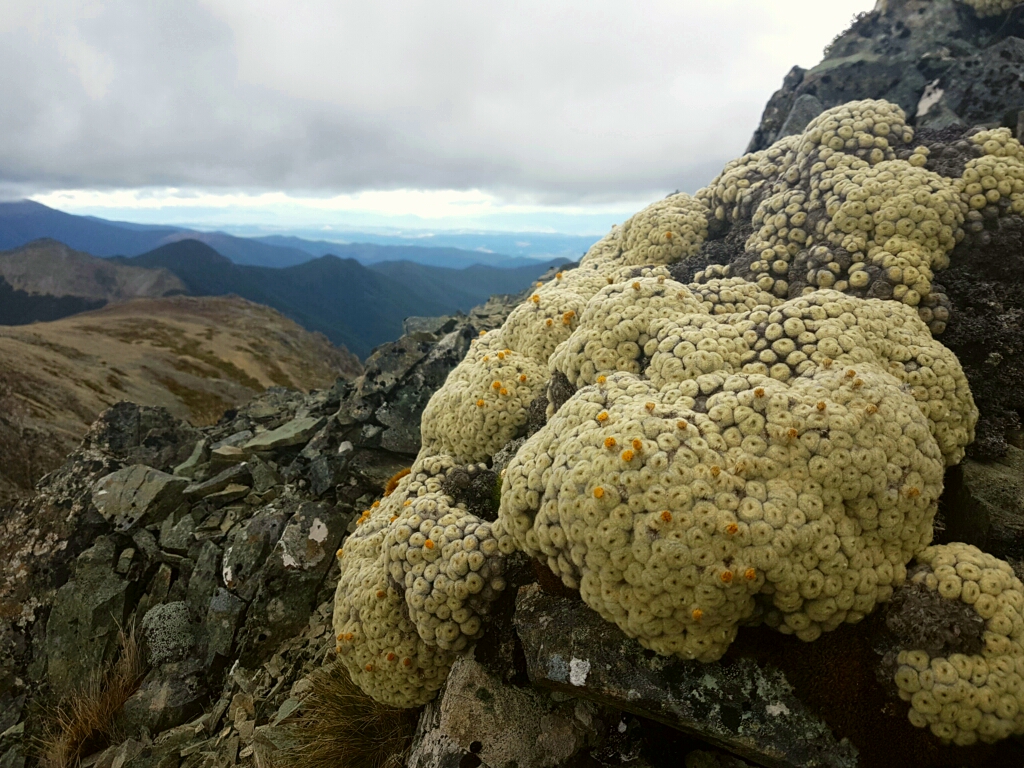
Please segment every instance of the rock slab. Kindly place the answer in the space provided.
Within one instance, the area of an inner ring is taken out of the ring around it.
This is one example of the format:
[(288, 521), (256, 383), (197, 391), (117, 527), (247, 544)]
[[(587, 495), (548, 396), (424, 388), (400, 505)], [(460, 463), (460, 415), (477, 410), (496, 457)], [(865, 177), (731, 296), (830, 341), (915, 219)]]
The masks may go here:
[(514, 622), (526, 656), (529, 678), (534, 685), (559, 690), (661, 722), (762, 765), (774, 768), (853, 768), (858, 765), (856, 749), (846, 740), (838, 741), (825, 723), (808, 711), (796, 697), (782, 672), (742, 657), (727, 664), (690, 662), (654, 655), (579, 601), (547, 594), (534, 584), (519, 589)]

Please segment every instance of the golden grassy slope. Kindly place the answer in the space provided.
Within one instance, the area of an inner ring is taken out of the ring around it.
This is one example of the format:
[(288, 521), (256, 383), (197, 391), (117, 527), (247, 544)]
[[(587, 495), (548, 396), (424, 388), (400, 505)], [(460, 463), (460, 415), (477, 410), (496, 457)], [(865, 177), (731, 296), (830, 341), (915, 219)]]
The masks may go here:
[(338, 376), (353, 378), (361, 369), (358, 361), (351, 353), (333, 346), (323, 335), (308, 332), (270, 308), (235, 297), (176, 297), (136, 300), (47, 323), (0, 327), (0, 502), (26, 492), (38, 478), (55, 467), (77, 444), (101, 410), (121, 400), (163, 407), (198, 426), (215, 422), (226, 408), (240, 404), (271, 385), (307, 390), (330, 387)]

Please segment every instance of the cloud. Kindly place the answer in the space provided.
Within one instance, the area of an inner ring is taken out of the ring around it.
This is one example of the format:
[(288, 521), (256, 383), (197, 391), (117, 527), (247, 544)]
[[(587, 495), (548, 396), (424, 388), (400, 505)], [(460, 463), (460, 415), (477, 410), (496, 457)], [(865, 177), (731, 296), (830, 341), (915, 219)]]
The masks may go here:
[(624, 3), (614, 0), (519, 0), (512, 2), (385, 0), (377, 3), (319, 0), (4, 0), (0, 16), (0, 195), (67, 189), (177, 188), (252, 194), (275, 191), (306, 198), (332, 197), (376, 190), (477, 190), (514, 206), (596, 204), (693, 189), (705, 184), (726, 160), (742, 152), (766, 102), (790, 66), (816, 64), (822, 47), (870, 0), (655, 0)]

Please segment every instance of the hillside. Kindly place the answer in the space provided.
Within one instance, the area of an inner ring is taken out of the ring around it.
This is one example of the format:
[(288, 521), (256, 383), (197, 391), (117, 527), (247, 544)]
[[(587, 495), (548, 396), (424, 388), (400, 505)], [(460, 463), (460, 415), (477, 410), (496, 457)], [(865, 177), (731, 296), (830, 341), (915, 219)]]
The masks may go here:
[(117, 302), (138, 298), (157, 298), (186, 292), (186, 288), (180, 279), (165, 269), (150, 269), (116, 263), (75, 250), (60, 242), (49, 239), (41, 239), (12, 250), (0, 252), (0, 274), (12, 288), (34, 294), (58, 297), (75, 297), (92, 301)]
[(330, 387), (339, 376), (351, 378), (361, 371), (358, 361), (317, 334), (309, 333), (273, 310), (238, 298), (175, 297), (135, 300), (52, 322), (0, 329), (0, 463), (0, 501), (25, 492), (79, 442), (99, 411), (120, 400), (167, 407), (172, 413), (197, 425), (214, 423), (227, 408), (241, 404), (268, 387), (281, 386), (305, 390)]
[(281, 269), (236, 265), (205, 244), (195, 240), (181, 240), (131, 259), (117, 259), (119, 263), (148, 267), (163, 267), (176, 275), (193, 295), (222, 295), (230, 293), (273, 307), (309, 330), (323, 332), (333, 343), (345, 346), (362, 359), (376, 346), (402, 336), (402, 320), (409, 316), (445, 315), (460, 311), (465, 312), (494, 294), (521, 291), (551, 266), (548, 262), (511, 270), (479, 266), (463, 270), (451, 270), (402, 262), (386, 262), (369, 269), (353, 259), (324, 256), (296, 266)]

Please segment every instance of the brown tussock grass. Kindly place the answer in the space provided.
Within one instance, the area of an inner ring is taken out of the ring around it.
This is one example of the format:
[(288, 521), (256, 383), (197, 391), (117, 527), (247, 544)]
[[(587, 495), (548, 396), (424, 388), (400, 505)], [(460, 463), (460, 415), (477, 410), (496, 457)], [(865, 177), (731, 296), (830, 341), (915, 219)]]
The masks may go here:
[(311, 676), (312, 688), (290, 730), (296, 741), (295, 745), (282, 751), (279, 765), (288, 768), (400, 768), (404, 763), (417, 722), (419, 710), (397, 709), (378, 703), (361, 691), (350, 679), (347, 672), (339, 662)]
[(97, 671), (77, 690), (63, 699), (46, 713), (44, 729), (36, 744), (41, 768), (75, 768), (85, 755), (120, 741), (122, 736), (117, 717), (127, 699), (138, 689), (145, 671), (144, 657), (134, 627), (119, 631), (119, 653), (117, 659), (105, 669)]

